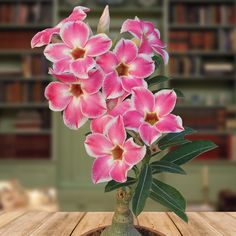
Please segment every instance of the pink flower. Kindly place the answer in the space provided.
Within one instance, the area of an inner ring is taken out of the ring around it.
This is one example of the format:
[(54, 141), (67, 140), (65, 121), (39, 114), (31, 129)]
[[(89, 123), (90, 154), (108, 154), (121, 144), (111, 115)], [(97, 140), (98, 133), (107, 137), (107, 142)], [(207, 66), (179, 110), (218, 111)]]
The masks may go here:
[(87, 16), (85, 12), (91, 11), (90, 10), (90, 9), (85, 7), (78, 6), (73, 9), (73, 11), (70, 15), (70, 16), (62, 20), (59, 24), (52, 28), (48, 28), (39, 32), (32, 38), (31, 42), (31, 46), (32, 48), (36, 47), (40, 47), (46, 45), (50, 43), (53, 35), (55, 34), (59, 34), (60, 30), (60, 26), (61, 27), (63, 23), (70, 21), (75, 21), (84, 20), (86, 17)]
[(99, 34), (95, 36), (89, 37), (90, 29), (85, 23), (81, 21), (75, 22), (67, 22), (63, 24), (60, 30), (60, 35), (63, 42), (61, 43), (50, 44), (46, 46), (44, 53), (47, 59), (53, 62), (58, 71), (63, 72), (67, 72), (72, 71), (78, 78), (84, 79), (88, 77), (88, 71), (92, 69), (96, 64), (93, 58), (94, 57), (101, 55), (107, 52), (111, 46), (112, 43), (108, 36), (104, 34)]
[(85, 146), (87, 153), (91, 156), (96, 158), (93, 164), (92, 171), (92, 178), (94, 183), (97, 183), (109, 181), (113, 179), (118, 182), (125, 182), (127, 179), (127, 173), (132, 167), (138, 163), (144, 158), (146, 151), (146, 147), (135, 144), (132, 138), (126, 140), (126, 134), (122, 117), (118, 116), (108, 123), (103, 133), (95, 133), (88, 135), (85, 141)]
[(142, 79), (151, 75), (154, 71), (154, 64), (151, 58), (144, 54), (138, 54), (138, 49), (136, 45), (130, 40), (121, 39), (117, 44), (113, 52), (109, 52), (101, 56), (97, 60), (97, 64), (99, 64), (106, 74), (103, 87), (103, 92), (106, 98), (110, 99), (119, 97), (125, 94), (126, 92), (131, 93), (131, 89), (135, 87), (146, 86), (146, 82)]
[(169, 57), (168, 53), (164, 50), (165, 46), (163, 42), (160, 39), (160, 32), (156, 29), (155, 28), (153, 22), (143, 21), (136, 17), (134, 20), (129, 19), (124, 22), (121, 29), (121, 33), (126, 32), (130, 32), (133, 36), (138, 38), (140, 41), (139, 53), (144, 53), (153, 56), (153, 51), (156, 53), (161, 55), (166, 65), (168, 62)]
[(45, 92), (45, 96), (49, 101), (49, 108), (54, 111), (64, 111), (63, 114), (64, 123), (71, 129), (77, 129), (81, 127), (89, 118), (96, 118), (102, 116), (106, 111), (106, 106), (105, 99), (99, 91), (102, 85), (103, 81), (103, 74), (100, 70), (96, 69), (89, 72), (89, 78), (85, 80), (78, 78), (71, 74), (57, 74), (52, 70), (49, 72), (61, 81), (59, 82), (51, 82), (46, 88)]
[(145, 144), (150, 145), (160, 137), (162, 133), (176, 132), (180, 132), (184, 130), (182, 123), (182, 119), (178, 116), (170, 114), (175, 106), (177, 97), (174, 91), (165, 89), (162, 90), (153, 95), (150, 91), (144, 88), (135, 88), (132, 95), (131, 100), (133, 110), (127, 112), (124, 116), (125, 127), (134, 131), (139, 132), (140, 136), (145, 143)]

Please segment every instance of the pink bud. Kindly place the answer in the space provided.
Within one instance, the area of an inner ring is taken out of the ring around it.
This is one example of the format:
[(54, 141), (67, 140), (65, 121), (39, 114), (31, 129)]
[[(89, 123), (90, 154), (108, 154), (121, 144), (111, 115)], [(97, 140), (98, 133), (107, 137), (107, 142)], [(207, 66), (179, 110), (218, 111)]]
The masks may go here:
[(106, 7), (105, 7), (101, 17), (100, 18), (97, 29), (97, 33), (107, 33), (109, 32), (110, 24), (110, 20), (109, 7), (107, 4)]

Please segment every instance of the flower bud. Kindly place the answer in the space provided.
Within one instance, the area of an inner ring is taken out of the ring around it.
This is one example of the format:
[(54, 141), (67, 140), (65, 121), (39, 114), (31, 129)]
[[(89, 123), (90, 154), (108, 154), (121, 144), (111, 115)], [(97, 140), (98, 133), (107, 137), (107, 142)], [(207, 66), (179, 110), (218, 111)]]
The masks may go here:
[(97, 29), (97, 33), (107, 33), (109, 32), (110, 24), (110, 20), (109, 7), (107, 4), (106, 7), (105, 7), (101, 17), (100, 18)]

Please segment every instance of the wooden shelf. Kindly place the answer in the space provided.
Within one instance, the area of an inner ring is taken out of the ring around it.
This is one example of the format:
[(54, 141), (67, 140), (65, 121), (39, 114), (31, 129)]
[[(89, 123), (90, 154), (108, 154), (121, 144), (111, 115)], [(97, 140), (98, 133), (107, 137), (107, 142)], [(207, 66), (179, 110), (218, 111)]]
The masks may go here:
[(24, 29), (28, 30), (32, 30), (43, 29), (48, 28), (52, 26), (50, 23), (46, 24), (41, 24), (37, 23), (33, 24), (29, 23), (28, 25), (28, 23), (23, 25), (17, 24), (7, 24), (9, 23), (3, 24), (1, 22), (0, 27), (0, 31), (1, 29), (6, 30), (12, 29), (17, 30), (24, 30)]
[[(35, 50), (29, 49), (0, 49), (0, 56), (4, 56), (8, 55), (12, 56), (19, 55), (26, 55), (33, 54), (31, 55), (37, 54), (41, 54), (39, 55), (43, 54), (43, 50), (41, 49), (33, 49)], [(30, 45), (30, 42), (29, 43)]]
[(23, 83), (24, 81), (24, 83), (27, 82), (25, 83), (32, 82), (49, 82), (53, 81), (53, 78), (48, 76), (33, 76), (28, 78), (19, 76), (19, 77), (17, 76), (7, 77), (3, 76), (5, 77), (0, 77), (0, 84), (1, 82), (12, 81), (19, 81)]
[(170, 82), (173, 81), (197, 81), (201, 82), (205, 80), (207, 80), (207, 82), (213, 82), (217, 80), (218, 81), (234, 81), (236, 80), (234, 76), (223, 76), (225, 77), (219, 76), (220, 77), (215, 76), (199, 75), (172, 75), (174, 76), (170, 76)]
[(221, 24), (215, 25), (211, 24), (207, 25), (201, 25), (200, 23), (198, 24), (169, 24), (169, 28), (173, 30), (184, 30), (182, 29), (191, 30), (202, 30), (204, 29), (209, 30), (210, 29), (214, 30), (227, 29), (231, 29), (235, 28), (235, 25), (229, 24), (225, 25)]
[(48, 103), (44, 102), (46, 103), (10, 103), (4, 102), (6, 103), (0, 103), (0, 108), (9, 109), (14, 109), (29, 108), (48, 108)]
[(45, 135), (49, 134), (48, 135), (52, 134), (52, 130), (48, 129), (43, 129), (45, 130), (11, 130), (1, 131), (0, 129), (0, 135), (23, 135), (21, 136), (26, 135)]
[(223, 0), (225, 1), (219, 0), (169, 0), (170, 3), (190, 3), (188, 4), (197, 3), (207, 4), (216, 3), (235, 3), (235, 0)]
[(194, 50), (189, 49), (185, 51), (170, 51), (169, 54), (174, 56), (177, 55), (175, 56), (182, 55), (194, 55), (211, 56), (235, 56), (235, 53), (231, 51), (210, 51)]

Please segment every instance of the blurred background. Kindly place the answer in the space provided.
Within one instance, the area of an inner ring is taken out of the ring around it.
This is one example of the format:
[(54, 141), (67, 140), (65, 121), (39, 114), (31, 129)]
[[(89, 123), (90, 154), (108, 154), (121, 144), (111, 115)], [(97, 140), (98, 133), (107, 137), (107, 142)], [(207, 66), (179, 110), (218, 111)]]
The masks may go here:
[[(124, 19), (137, 17), (152, 21), (160, 31), (162, 40), (167, 42), (170, 59), (169, 65), (159, 71), (171, 77), (170, 81), (162, 87), (168, 86), (182, 90), (186, 98), (179, 100), (175, 112), (183, 117), (185, 125), (195, 129), (199, 132), (192, 135), (190, 139), (210, 139), (220, 147), (207, 153), (185, 166), (188, 176), (179, 176), (171, 174), (160, 174), (158, 178), (174, 186), (184, 194), (188, 200), (189, 210), (200, 211), (209, 210), (236, 211), (236, 0), (230, 0), (114, 0), (0, 0), (0, 209), (13, 209), (18, 207), (27, 206), (34, 208), (50, 210), (83, 211), (103, 211), (114, 210), (114, 193), (104, 194), (104, 184), (93, 185), (91, 181), (91, 167), (93, 159), (86, 155), (83, 144), (85, 134), (88, 130), (88, 125), (78, 131), (71, 131), (64, 126), (60, 114), (50, 112), (43, 94), (45, 86), (52, 80), (47, 74), (49, 64), (44, 58), (41, 49), (30, 50), (30, 41), (33, 35), (40, 30), (56, 25), (61, 19), (69, 15), (75, 5), (83, 5), (92, 9), (87, 19), (94, 31), (105, 4), (110, 4), (111, 22), (111, 37), (116, 37)], [(146, 210), (164, 210), (155, 203), (149, 201)]]

